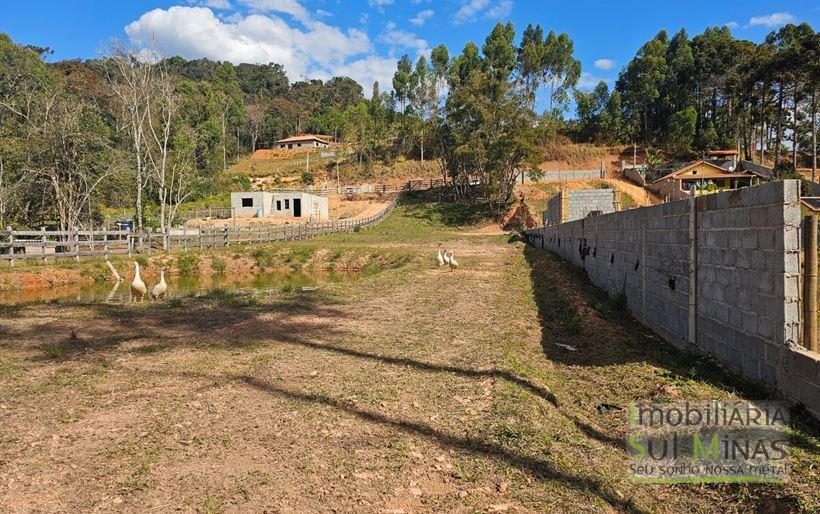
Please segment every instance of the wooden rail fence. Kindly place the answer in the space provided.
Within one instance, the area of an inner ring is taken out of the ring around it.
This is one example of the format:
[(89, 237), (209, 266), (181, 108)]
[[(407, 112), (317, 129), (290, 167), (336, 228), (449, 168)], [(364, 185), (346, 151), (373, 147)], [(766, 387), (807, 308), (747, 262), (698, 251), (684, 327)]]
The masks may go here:
[[(379, 213), (360, 219), (278, 225), (268, 224), (210, 227), (188, 227), (169, 230), (165, 233), (150, 231), (139, 232), (120, 230), (14, 231), (10, 228), (0, 232), (0, 259), (5, 259), (12, 268), (18, 260), (40, 259), (44, 262), (58, 258), (72, 258), (77, 262), (82, 257), (93, 256), (106, 258), (112, 255), (130, 255), (136, 253), (151, 255), (152, 252), (176, 249), (202, 249), (228, 246), (234, 244), (250, 244), (310, 238), (321, 235), (353, 231), (378, 224), (393, 210), (400, 197), (401, 192)], [(410, 190), (413, 186), (409, 184), (405, 190)]]

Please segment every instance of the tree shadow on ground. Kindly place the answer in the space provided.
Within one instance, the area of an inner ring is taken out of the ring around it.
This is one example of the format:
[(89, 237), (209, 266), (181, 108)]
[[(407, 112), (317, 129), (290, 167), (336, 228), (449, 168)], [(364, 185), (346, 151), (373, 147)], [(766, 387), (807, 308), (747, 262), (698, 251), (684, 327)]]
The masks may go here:
[[(696, 369), (696, 378), (724, 388), (738, 389), (754, 396), (766, 395), (764, 389), (722, 370), (707, 359), (694, 353), (676, 348), (633, 318), (623, 298), (612, 298), (602, 289), (592, 283), (582, 269), (562, 260), (558, 255), (525, 244), (524, 255), (529, 267), (535, 302), (537, 306), (542, 336), (541, 342), (544, 353), (550, 360), (573, 366), (607, 366), (635, 362), (646, 362), (661, 368), (666, 378), (693, 378), (692, 374)], [(558, 344), (571, 345), (575, 351), (563, 347)]]
[[(594, 367), (606, 367), (632, 363), (646, 363), (660, 369), (643, 377), (628, 376), (623, 379), (660, 383), (685, 382), (691, 380), (704, 383), (750, 400), (772, 400), (772, 393), (763, 386), (723, 369), (715, 362), (703, 356), (673, 346), (634, 319), (623, 300), (610, 298), (606, 292), (591, 282), (583, 270), (565, 261), (552, 252), (525, 244), (524, 255), (530, 269), (534, 298), (538, 309), (542, 348), (545, 355), (551, 361), (569, 366)], [(808, 451), (817, 452), (817, 445), (810, 440), (818, 434), (817, 425), (809, 416), (798, 409), (792, 409), (794, 433), (790, 443)], [(574, 418), (575, 425), (589, 437), (623, 447), (622, 441), (600, 433)], [(675, 401), (662, 396), (658, 397), (632, 398), (631, 401)], [(570, 345), (575, 351), (558, 345)]]
[[(390, 355), (324, 342), (351, 338), (337, 322), (351, 315), (331, 299), (318, 296), (308, 298), (290, 297), (255, 306), (240, 294), (215, 299), (192, 299), (175, 308), (163, 303), (129, 307), (110, 305), (89, 306), (95, 313), (92, 324), (85, 320), (68, 320), (31, 325), (22, 333), (15, 334), (18, 340), (31, 339), (40, 351), (32, 360), (38, 364), (60, 363), (69, 360), (81, 362), (125, 353), (145, 356), (181, 347), (205, 350), (213, 348), (228, 349), (284, 345), (301, 347), (313, 352), (326, 353), (394, 366), (405, 367), (431, 374), (452, 374), (472, 379), (495, 378), (520, 387), (539, 399), (557, 408), (557, 399), (548, 389), (514, 373), (494, 368), (480, 369), (428, 362), (399, 355)], [(576, 491), (595, 495), (619, 510), (638, 511), (637, 507), (619, 497), (599, 480), (560, 468), (548, 460), (520, 453), (484, 438), (462, 436), (415, 421), (401, 419), (351, 405), (327, 395), (289, 389), (248, 374), (230, 375), (210, 375), (192, 371), (177, 372), (155, 368), (154, 364), (138, 371), (161, 377), (173, 375), (192, 380), (206, 379), (217, 385), (232, 381), (243, 383), (257, 391), (294, 401), (323, 405), (364, 421), (423, 438), (439, 445), (505, 463), (541, 480), (558, 482)], [(597, 429), (585, 425), (584, 433), (594, 438), (612, 443)], [(46, 308), (61, 309), (57, 304)]]
[(495, 218), (489, 204), (483, 203), (452, 202), (446, 200), (441, 187), (424, 191), (407, 192), (402, 198), (400, 203), (403, 207), (406, 216), (433, 224), (440, 223), (448, 227), (460, 227), (474, 225), (484, 222), (492, 222)]
[[(461, 436), (431, 426), (421, 422), (394, 417), (338, 399), (326, 394), (300, 391), (277, 382), (265, 380), (249, 374), (210, 375), (198, 372), (186, 372), (175, 374), (188, 380), (205, 380), (219, 387), (230, 382), (243, 384), (254, 390), (283, 400), (322, 406), (335, 410), (365, 422), (383, 426), (402, 433), (423, 438), (439, 446), (493, 460), (513, 467), (537, 480), (556, 482), (581, 494), (592, 494), (619, 511), (646, 513), (629, 499), (623, 499), (597, 479), (559, 468), (550, 461), (529, 455), (525, 455), (479, 437)], [(167, 375), (163, 371), (145, 370), (150, 374)]]

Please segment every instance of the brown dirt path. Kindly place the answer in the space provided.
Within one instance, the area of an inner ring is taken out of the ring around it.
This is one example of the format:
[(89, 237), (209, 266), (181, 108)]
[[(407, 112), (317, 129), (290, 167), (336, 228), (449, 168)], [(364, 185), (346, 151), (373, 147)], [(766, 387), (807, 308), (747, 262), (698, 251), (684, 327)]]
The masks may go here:
[[(0, 310), (0, 501), (7, 512), (138, 512), (179, 510), (185, 512), (559, 512), (668, 511), (708, 510), (718, 504), (728, 512), (746, 510), (775, 497), (789, 506), (812, 492), (805, 478), (786, 488), (640, 486), (627, 480), (624, 448), (626, 415), (598, 415), (593, 406), (602, 400), (619, 403), (665, 395), (732, 396), (712, 378), (686, 376), (687, 361), (619, 314), (569, 268), (547, 255), (500, 237), (453, 234), (445, 243), (458, 254), (461, 268), (454, 272), (434, 267), (435, 242), (418, 242), (416, 263), (312, 294), (220, 295), (173, 304), (126, 306), (33, 306)], [(553, 343), (575, 344), (581, 351), (570, 355)]]

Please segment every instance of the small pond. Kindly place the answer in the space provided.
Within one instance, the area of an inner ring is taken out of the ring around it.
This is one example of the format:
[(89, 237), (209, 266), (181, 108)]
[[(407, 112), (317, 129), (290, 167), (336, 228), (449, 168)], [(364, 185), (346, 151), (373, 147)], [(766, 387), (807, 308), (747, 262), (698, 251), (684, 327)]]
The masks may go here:
[[(165, 277), (169, 287), (166, 299), (204, 294), (217, 289), (228, 291), (246, 290), (267, 291), (278, 291), (284, 288), (291, 289), (296, 293), (317, 290), (330, 283), (354, 280), (360, 275), (355, 272), (267, 272), (256, 274), (230, 274), (207, 276), (181, 276)], [(25, 289), (20, 291), (0, 292), (0, 305), (11, 305), (25, 303), (52, 301), (63, 303), (126, 303), (130, 301), (130, 282), (133, 277), (126, 275), (121, 283), (105, 282), (84, 286), (41, 289)], [(149, 292), (157, 280), (146, 280)], [(151, 300), (146, 297), (146, 302)]]

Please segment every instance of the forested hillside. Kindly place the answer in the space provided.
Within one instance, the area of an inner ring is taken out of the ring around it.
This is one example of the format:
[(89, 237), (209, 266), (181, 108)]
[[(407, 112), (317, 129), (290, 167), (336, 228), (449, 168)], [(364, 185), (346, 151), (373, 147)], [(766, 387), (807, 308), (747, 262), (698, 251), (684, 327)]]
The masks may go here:
[[(574, 56), (572, 37), (529, 25), (518, 38), (512, 24), (498, 24), (480, 46), (470, 42), (455, 56), (442, 44), (413, 62), (407, 54), (399, 59), (392, 84), (375, 84), (370, 92), (348, 77), (291, 82), (279, 64), (239, 64), (158, 56), (149, 51), (113, 45), (100, 60), (49, 62), (50, 49), (20, 45), (0, 33), (0, 226), (79, 227), (101, 223), (104, 208), (131, 207), (136, 225), (151, 224), (164, 228), (173, 224), (180, 204), (232, 187), (226, 170), (231, 163), (256, 149), (270, 147), (277, 139), (299, 133), (321, 133), (350, 149), (345, 158), (365, 175), (374, 164), (389, 165), (397, 159), (437, 159), (456, 199), (474, 201), (470, 180), (478, 176), (485, 185), (481, 198), (501, 210), (512, 198), (513, 185), (521, 169), (537, 169), (548, 147), (568, 137), (578, 142), (645, 144), (654, 159), (692, 157), (702, 150), (739, 147), (746, 158), (777, 160), (787, 155), (795, 165), (809, 165), (815, 147), (814, 123), (820, 62), (818, 34), (808, 25), (786, 25), (760, 44), (734, 39), (727, 28), (712, 28), (690, 39), (683, 29), (670, 39), (664, 30), (640, 48), (611, 91), (604, 81), (591, 92), (577, 90), (582, 65)], [(578, 117), (569, 115), (573, 98)]]
[(820, 36), (806, 23), (799, 25), (789, 24), (772, 33), (760, 44), (734, 38), (727, 27), (709, 28), (691, 39), (683, 28), (670, 39), (664, 30), (643, 45), (621, 73), (612, 91), (603, 81), (591, 92), (576, 91), (578, 122), (574, 132), (580, 140), (611, 143), (637, 141), (656, 146), (673, 156), (686, 157), (700, 151), (717, 148), (739, 148), (746, 159), (768, 159), (777, 163), (789, 151), (789, 158), (795, 166), (808, 165), (815, 146), (813, 124), (817, 109), (817, 91), (820, 74)]

